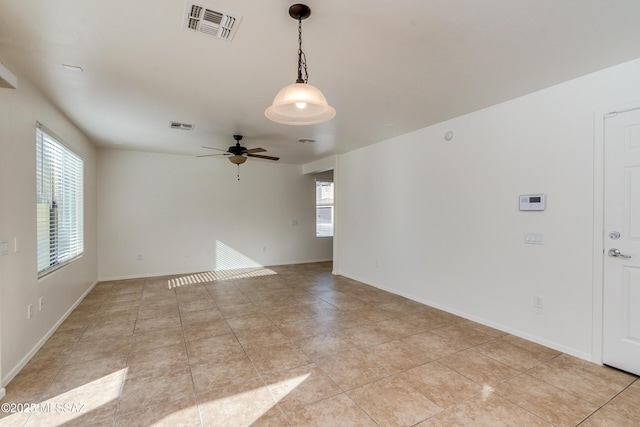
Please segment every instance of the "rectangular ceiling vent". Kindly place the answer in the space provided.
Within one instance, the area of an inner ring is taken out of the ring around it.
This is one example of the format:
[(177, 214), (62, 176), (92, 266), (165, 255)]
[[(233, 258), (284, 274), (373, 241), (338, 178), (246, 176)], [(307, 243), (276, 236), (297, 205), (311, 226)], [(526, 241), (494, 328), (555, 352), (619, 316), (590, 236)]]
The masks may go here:
[(168, 123), (170, 123), (170, 127), (171, 129), (184, 130), (192, 130), (195, 126), (194, 124), (190, 124), (177, 122), (172, 121)]
[(202, 33), (222, 40), (231, 41), (235, 35), (237, 28), (239, 25), (242, 17), (230, 14), (226, 12), (213, 10), (201, 3), (195, 2), (191, 0), (187, 0), (185, 10), (185, 16), (183, 24), (183, 28)]

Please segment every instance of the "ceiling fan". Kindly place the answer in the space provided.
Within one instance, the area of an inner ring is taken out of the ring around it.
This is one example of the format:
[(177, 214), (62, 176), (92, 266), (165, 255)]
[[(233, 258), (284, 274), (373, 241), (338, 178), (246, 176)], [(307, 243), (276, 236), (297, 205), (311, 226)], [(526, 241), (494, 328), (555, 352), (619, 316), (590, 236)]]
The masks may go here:
[(239, 165), (245, 163), (248, 157), (258, 158), (275, 161), (279, 160), (279, 157), (269, 156), (258, 154), (255, 153), (267, 152), (262, 148), (258, 148), (248, 149), (240, 145), (240, 141), (243, 139), (243, 135), (233, 135), (236, 144), (229, 147), (225, 150), (212, 147), (202, 146), (204, 148), (215, 150), (224, 152), (217, 154), (201, 155), (196, 157), (225, 156), (230, 156), (229, 159), (232, 163), (238, 165), (238, 181), (239, 179)]

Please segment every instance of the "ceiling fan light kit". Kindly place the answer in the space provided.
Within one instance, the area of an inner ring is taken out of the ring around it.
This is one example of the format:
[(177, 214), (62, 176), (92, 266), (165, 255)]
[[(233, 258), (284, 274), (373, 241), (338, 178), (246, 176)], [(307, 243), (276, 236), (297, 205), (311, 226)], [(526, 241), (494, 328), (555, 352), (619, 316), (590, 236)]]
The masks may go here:
[(247, 157), (240, 155), (234, 155), (228, 158), (233, 163), (237, 165), (239, 165), (245, 163), (247, 159)]
[(301, 4), (294, 4), (289, 9), (289, 15), (298, 21), (298, 75), (295, 83), (284, 87), (277, 93), (271, 106), (265, 110), (265, 116), (275, 122), (288, 125), (311, 125), (325, 122), (335, 117), (336, 113), (335, 109), (329, 105), (325, 97), (319, 89), (312, 85), (308, 84), (308, 75), (305, 55), (302, 49), (302, 21), (310, 16), (311, 11), (308, 6)]
[(238, 166), (238, 181), (239, 179), (239, 166), (247, 161), (248, 157), (258, 158), (275, 161), (279, 161), (279, 157), (269, 156), (255, 153), (267, 152), (266, 150), (260, 147), (249, 149), (240, 145), (240, 141), (243, 139), (243, 135), (233, 135), (233, 139), (236, 141), (236, 145), (231, 146), (226, 150), (211, 147), (203, 146), (205, 148), (220, 151), (223, 153), (197, 156), (198, 157), (207, 157), (224, 155), (229, 157), (230, 162)]

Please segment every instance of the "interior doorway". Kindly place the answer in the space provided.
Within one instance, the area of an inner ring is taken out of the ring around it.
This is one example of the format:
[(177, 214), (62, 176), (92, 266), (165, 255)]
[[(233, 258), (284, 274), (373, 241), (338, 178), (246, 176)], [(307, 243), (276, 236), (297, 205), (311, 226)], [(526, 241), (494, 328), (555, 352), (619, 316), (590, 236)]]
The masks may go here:
[(321, 245), (326, 246), (327, 250), (330, 255), (328, 258), (333, 259), (333, 240), (335, 233), (335, 187), (333, 170), (330, 170), (313, 174), (315, 185), (315, 236)]

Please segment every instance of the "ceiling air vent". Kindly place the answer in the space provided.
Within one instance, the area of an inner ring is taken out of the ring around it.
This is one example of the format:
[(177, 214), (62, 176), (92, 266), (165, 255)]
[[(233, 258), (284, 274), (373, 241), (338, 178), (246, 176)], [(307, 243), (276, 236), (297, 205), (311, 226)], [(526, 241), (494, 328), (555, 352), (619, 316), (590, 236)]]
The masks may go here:
[(194, 124), (190, 124), (177, 122), (171, 121), (170, 123), (169, 121), (170, 127), (171, 129), (184, 130), (192, 130), (195, 126)]
[(233, 38), (240, 23), (242, 17), (233, 15), (222, 11), (217, 11), (200, 3), (189, 0), (186, 3), (184, 23), (183, 28), (195, 31), (224, 40), (231, 41)]

